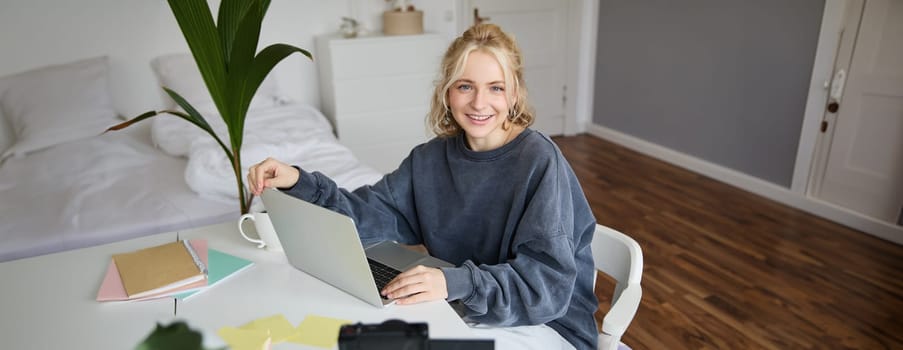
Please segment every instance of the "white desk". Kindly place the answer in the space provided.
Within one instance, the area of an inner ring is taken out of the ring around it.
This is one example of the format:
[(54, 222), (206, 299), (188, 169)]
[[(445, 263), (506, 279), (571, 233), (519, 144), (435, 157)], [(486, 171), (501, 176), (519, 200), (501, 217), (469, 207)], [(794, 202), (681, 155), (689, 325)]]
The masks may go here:
[(113, 253), (124, 252), (173, 241), (176, 237), (173, 233), (158, 235), (93, 247), (7, 262), (0, 263), (0, 340), (0, 348), (7, 349), (131, 349), (153, 329), (157, 320), (168, 324), (173, 316), (173, 299), (165, 299), (142, 302), (122, 302), (100, 303), (94, 300)]
[[(151, 301), (101, 303), (95, 301), (96, 293), (112, 254), (129, 251), (176, 240), (174, 232), (100, 246), (4, 263), (0, 264), (0, 277), (2, 292), (0, 300), (0, 340), (5, 348), (49, 348), (131, 349), (150, 332), (158, 321), (167, 324), (176, 319), (186, 320), (191, 328), (203, 331), (206, 346), (219, 346), (224, 344), (215, 332), (225, 326), (236, 327), (261, 317), (282, 314), (295, 326), (308, 314), (372, 323), (394, 318), (414, 322), (428, 322), (431, 338), (473, 338), (470, 330), (447, 303), (440, 301), (407, 306), (393, 306), (382, 309), (371, 306), (288, 265), (283, 253), (274, 253), (259, 249), (241, 238), (233, 221), (178, 233), (180, 238), (207, 238), (209, 247), (254, 261), (255, 265), (186, 300), (179, 302), (175, 317), (173, 299)], [(282, 343), (275, 349), (308, 349), (298, 344)]]
[[(232, 222), (179, 233), (181, 238), (207, 238), (209, 247), (228, 252), (255, 262), (254, 266), (230, 278), (194, 297), (178, 304), (178, 317), (188, 319), (189, 325), (205, 330), (205, 345), (217, 346), (222, 344), (215, 332), (223, 326), (238, 326), (255, 319), (282, 313), (295, 326), (309, 314), (369, 323), (381, 322), (387, 319), (400, 319), (410, 322), (428, 322), (431, 338), (472, 338), (471, 331), (446, 302), (441, 301), (412, 305), (377, 308), (316, 279), (289, 265), (284, 254), (257, 249), (254, 245), (241, 238)], [(285, 348), (308, 348), (297, 344), (285, 344)]]

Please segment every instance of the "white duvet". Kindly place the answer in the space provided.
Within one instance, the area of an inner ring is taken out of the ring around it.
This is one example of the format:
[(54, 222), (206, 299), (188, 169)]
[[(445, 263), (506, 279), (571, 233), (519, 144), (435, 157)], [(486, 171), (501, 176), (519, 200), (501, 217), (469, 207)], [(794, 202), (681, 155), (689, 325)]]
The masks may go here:
[(30, 154), (23, 158), (9, 158), (0, 167), (0, 261), (4, 261), (137, 237), (144, 235), (215, 223), (234, 218), (238, 212), (238, 206), (203, 199), (189, 189), (184, 180), (185, 160), (169, 156), (153, 148), (149, 143), (126, 132), (118, 132), (62, 144)]
[[(288, 164), (297, 165), (306, 170), (322, 172), (334, 180), (341, 187), (352, 189), (368, 184), (373, 184), (381, 177), (380, 173), (358, 161), (349, 149), (339, 143), (333, 135), (331, 125), (319, 111), (306, 105), (291, 104), (282, 106), (256, 109), (246, 119), (241, 157), (242, 167), (242, 179), (246, 179), (249, 167), (269, 157), (275, 158)], [(164, 149), (186, 144), (188, 161), (185, 171), (185, 180), (189, 187), (203, 197), (237, 204), (237, 186), (231, 165), (221, 147), (208, 135), (193, 127), (178, 133), (154, 133), (154, 141)], [(206, 119), (223, 135), (225, 129), (218, 117), (214, 115)], [(186, 134), (192, 134), (193, 141), (185, 142)], [(174, 119), (179, 123), (188, 124), (181, 120)], [(221, 138), (228, 145), (228, 138)]]
[[(167, 142), (183, 142), (187, 158), (169, 155), (152, 146), (149, 141), (128, 132), (113, 132), (96, 137), (63, 144), (19, 158), (8, 158), (0, 168), (0, 261), (9, 260), (99, 244), (151, 234), (205, 225), (235, 219), (239, 211), (234, 176), (222, 150), (209, 135), (179, 119), (170, 117), (176, 127), (166, 132), (154, 124), (153, 140), (162, 150)], [(333, 178), (340, 186), (351, 189), (375, 182), (383, 175), (359, 162), (349, 150), (337, 142), (327, 121), (319, 111), (305, 105), (287, 105), (254, 111), (246, 121), (243, 153), (243, 179), (249, 166), (267, 157), (273, 157), (311, 171), (319, 171)]]

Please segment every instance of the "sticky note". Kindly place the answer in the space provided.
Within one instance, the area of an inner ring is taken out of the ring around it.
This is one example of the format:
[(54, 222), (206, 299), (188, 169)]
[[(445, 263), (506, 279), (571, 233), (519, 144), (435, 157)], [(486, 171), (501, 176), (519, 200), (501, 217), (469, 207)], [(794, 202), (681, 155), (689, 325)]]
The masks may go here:
[(242, 329), (255, 330), (268, 330), (273, 344), (280, 344), (296, 334), (296, 328), (281, 314), (275, 315), (258, 319), (241, 326)]
[(271, 342), (270, 334), (268, 330), (262, 329), (249, 329), (229, 327), (223, 327), (218, 330), (218, 334), (229, 346), (230, 350), (264, 350), (269, 349)]
[(309, 315), (297, 326), (297, 334), (288, 340), (289, 342), (302, 344), (326, 348), (331, 348), (337, 345), (339, 330), (342, 325), (352, 323), (351, 321), (314, 315)]

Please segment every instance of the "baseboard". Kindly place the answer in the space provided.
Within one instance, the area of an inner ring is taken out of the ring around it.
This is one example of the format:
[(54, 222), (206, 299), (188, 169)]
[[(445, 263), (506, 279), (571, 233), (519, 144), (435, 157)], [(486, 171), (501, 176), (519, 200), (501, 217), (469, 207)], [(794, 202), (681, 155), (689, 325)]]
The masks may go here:
[(824, 201), (794, 192), (789, 189), (726, 167), (709, 162), (602, 126), (590, 123), (586, 129), (589, 134), (607, 140), (652, 157), (731, 185), (781, 203), (897, 244), (903, 245), (903, 227), (894, 225), (878, 220), (860, 214)]

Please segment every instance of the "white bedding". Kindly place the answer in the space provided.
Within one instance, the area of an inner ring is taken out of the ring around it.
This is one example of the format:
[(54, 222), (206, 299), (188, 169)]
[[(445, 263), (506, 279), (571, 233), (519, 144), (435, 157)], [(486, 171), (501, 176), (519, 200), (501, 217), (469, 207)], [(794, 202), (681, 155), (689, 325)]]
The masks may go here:
[(143, 235), (207, 224), (234, 217), (238, 211), (237, 206), (203, 200), (189, 189), (182, 178), (186, 160), (166, 155), (128, 133), (109, 133), (104, 135), (63, 144), (31, 154), (23, 158), (9, 158), (0, 168), (0, 227), (3, 242), (0, 246), (0, 261), (4, 261), (136, 237)]
[[(342, 187), (354, 189), (362, 185), (375, 183), (381, 176), (377, 171), (359, 162), (349, 149), (339, 144), (332, 132), (331, 125), (319, 111), (307, 105), (291, 104), (280, 106), (256, 109), (246, 120), (241, 159), (243, 179), (247, 177), (248, 168), (270, 156), (290, 164), (297, 165), (306, 170), (323, 172)], [(208, 134), (195, 139), (188, 148), (188, 163), (184, 178), (191, 189), (205, 197), (216, 198), (235, 203), (237, 199), (236, 186), (231, 166), (220, 146)], [(162, 137), (157, 135), (154, 140), (158, 143), (181, 143), (170, 136)]]
[[(128, 132), (112, 132), (100, 136), (62, 144), (30, 154), (23, 158), (8, 158), (0, 168), (0, 261), (4, 261), (126, 239), (150, 234), (194, 227), (236, 219), (238, 212), (234, 181), (228, 166), (219, 162), (222, 152), (206, 135), (193, 141), (189, 159), (169, 155), (152, 146), (148, 140)], [(382, 174), (360, 164), (349, 151), (336, 141), (327, 122), (318, 111), (306, 106), (290, 105), (265, 110), (249, 120), (246, 129), (244, 160), (247, 165), (258, 161), (264, 156), (274, 156), (310, 170), (320, 171), (334, 177), (341, 187), (352, 188), (378, 180)]]

